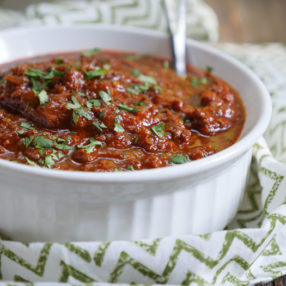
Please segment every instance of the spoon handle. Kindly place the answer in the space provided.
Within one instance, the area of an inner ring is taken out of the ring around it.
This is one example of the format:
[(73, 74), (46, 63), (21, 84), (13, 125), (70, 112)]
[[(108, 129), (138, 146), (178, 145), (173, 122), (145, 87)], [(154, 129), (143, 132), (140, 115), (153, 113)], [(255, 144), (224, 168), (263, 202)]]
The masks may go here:
[(173, 61), (173, 66), (176, 72), (180, 76), (186, 76), (186, 0), (164, 0), (165, 10), (170, 37), (172, 53)]

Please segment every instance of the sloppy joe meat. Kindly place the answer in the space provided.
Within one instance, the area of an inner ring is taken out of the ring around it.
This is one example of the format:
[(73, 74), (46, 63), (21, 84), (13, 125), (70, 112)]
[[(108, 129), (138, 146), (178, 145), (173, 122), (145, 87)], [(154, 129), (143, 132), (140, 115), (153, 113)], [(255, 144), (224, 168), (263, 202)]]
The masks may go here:
[(245, 119), (245, 111), (239, 95), (231, 86), (212, 74), (211, 68), (201, 69), (189, 65), (187, 77), (180, 77), (172, 70), (170, 61), (161, 57), (93, 49), (82, 53), (52, 55), (21, 61), (0, 67), (0, 142), (0, 158), (30, 165), (55, 169), (85, 171), (128, 171), (155, 168), (184, 163), (211, 155), (222, 150), (235, 143), (240, 135)]

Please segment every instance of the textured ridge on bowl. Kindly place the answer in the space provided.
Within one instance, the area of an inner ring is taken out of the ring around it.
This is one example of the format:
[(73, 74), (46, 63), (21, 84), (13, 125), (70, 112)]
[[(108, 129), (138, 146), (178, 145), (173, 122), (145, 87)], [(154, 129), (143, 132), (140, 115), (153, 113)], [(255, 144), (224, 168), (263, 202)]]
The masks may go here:
[[(214, 67), (214, 73), (228, 82), (240, 93), (246, 107), (247, 120), (240, 140), (230, 147), (212, 156), (186, 164), (156, 169), (131, 172), (107, 173), (89, 173), (52, 170), (27, 166), (0, 159), (0, 231), (13, 238), (25, 241), (68, 241), (152, 238), (161, 236), (208, 232), (224, 228), (236, 213), (244, 188), (251, 156), (251, 149), (256, 140), (263, 134), (270, 120), (271, 112), (271, 103), (269, 95), (260, 80), (249, 70), (238, 62), (214, 49), (193, 41), (188, 41), (187, 49), (194, 63), (202, 67), (209, 65)], [(0, 32), (0, 64), (9, 61), (25, 57), (55, 52), (80, 50), (94, 47), (123, 50), (163, 55), (169, 55), (167, 36), (153, 32), (135, 29), (98, 26), (96, 27), (27, 28)]]

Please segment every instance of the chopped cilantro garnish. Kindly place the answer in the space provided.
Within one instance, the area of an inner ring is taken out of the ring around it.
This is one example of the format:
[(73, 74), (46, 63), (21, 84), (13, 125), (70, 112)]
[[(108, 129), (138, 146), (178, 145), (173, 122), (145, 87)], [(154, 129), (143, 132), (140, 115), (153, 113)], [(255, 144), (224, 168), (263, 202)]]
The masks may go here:
[(41, 82), (33, 78), (31, 78), (32, 86), (35, 93), (39, 93), (41, 91), (45, 89), (50, 82), (50, 80), (46, 80), (43, 82)]
[(53, 142), (52, 140), (47, 138), (43, 136), (39, 136), (34, 139), (34, 143), (35, 147), (39, 149), (42, 148), (51, 148), (53, 146)]
[(76, 125), (78, 123), (79, 117), (78, 113), (77, 112), (73, 112), (72, 115), (73, 121)]
[(83, 108), (78, 101), (75, 96), (71, 96), (73, 97), (71, 98), (73, 103), (69, 103), (68, 102), (67, 107), (70, 111), (71, 109), (74, 110), (73, 115), (72, 113), (74, 123), (77, 124), (79, 118), (79, 114), (80, 115), (84, 117), (88, 120), (92, 120), (92, 116), (86, 111)]
[(100, 120), (104, 120), (103, 119), (105, 115), (105, 113), (104, 112), (100, 112), (99, 117)]
[(170, 64), (168, 60), (165, 60), (163, 63), (163, 67), (167, 69), (170, 67)]
[(25, 71), (25, 75), (31, 78), (40, 78), (45, 80), (49, 80), (53, 79), (54, 76), (64, 76), (65, 72), (59, 71), (53, 67), (48, 70), (50, 71), (44, 71), (36, 69), (31, 69), (30, 67), (26, 73)]
[(26, 122), (22, 122), (20, 125), (21, 127), (32, 130), (33, 128), (30, 123)]
[(134, 141), (135, 146), (138, 142), (139, 138), (137, 135), (134, 140)]
[(45, 167), (50, 168), (52, 168), (55, 164), (56, 163), (52, 156), (53, 155), (49, 155), (45, 157), (45, 159), (44, 163)]
[(139, 106), (146, 106), (146, 103), (143, 101), (138, 102), (136, 105)]
[(191, 82), (192, 86), (195, 87), (196, 87), (202, 84), (206, 84), (208, 83), (208, 79), (206, 78), (204, 78), (192, 77)]
[(128, 164), (127, 169), (131, 171), (135, 171), (134, 167), (132, 166), (134, 165), (129, 165)]
[(19, 135), (23, 135), (26, 131), (26, 129), (21, 129), (17, 131), (16, 131)]
[(53, 150), (53, 153), (45, 157), (44, 163), (45, 167), (50, 168), (52, 168), (56, 163), (58, 161), (65, 156), (64, 155), (64, 154), (60, 152), (55, 152), (57, 151)]
[(59, 142), (57, 139), (57, 143), (54, 143), (54, 147), (60, 150), (73, 150), (74, 148), (73, 146), (69, 146), (65, 140), (63, 141), (65, 142)]
[(86, 97), (86, 94), (82, 92), (77, 92), (78, 95), (82, 97)]
[(56, 65), (60, 65), (63, 64), (64, 60), (62, 57), (60, 57), (56, 58), (56, 62), (55, 60)]
[(120, 133), (124, 132), (125, 131), (123, 127), (120, 125), (120, 121), (122, 120), (122, 117), (119, 115), (115, 117), (114, 127), (114, 131)]
[(104, 64), (103, 67), (105, 70), (110, 70), (111, 69), (111, 65), (109, 64)]
[(67, 107), (70, 111), (72, 109), (76, 109), (81, 108), (81, 106), (79, 102), (78, 101), (75, 96), (72, 96), (72, 99), (71, 97), (73, 104), (69, 103), (68, 102)]
[(153, 89), (160, 91), (163, 89), (159, 86), (157, 85), (153, 87), (155, 88)]
[(28, 136), (30, 137), (25, 137), (21, 139), (22, 142), (26, 148), (28, 148), (32, 142), (34, 137), (32, 136)]
[(101, 103), (100, 100), (95, 99), (91, 99), (87, 101), (86, 104), (86, 105), (90, 111), (92, 108), (93, 107), (101, 107)]
[(47, 72), (41, 70), (29, 68), (27, 72), (25, 72), (25, 75), (31, 78), (38, 78), (47, 79), (51, 79), (50, 76), (47, 78), (48, 74)]
[(148, 84), (152, 84), (156, 85), (157, 83), (156, 79), (154, 77), (148, 76), (141, 74), (138, 76), (138, 79), (144, 83)]
[(44, 90), (41, 91), (41, 92), (37, 94), (39, 99), (40, 105), (43, 105), (49, 102), (49, 98), (47, 92)]
[(90, 71), (86, 71), (85, 74), (86, 79), (90, 80), (96, 77), (99, 77), (104, 75), (108, 72), (106, 71), (108, 70), (102, 69), (99, 67), (95, 67), (95, 69)]
[(213, 67), (209, 66), (206, 66), (206, 71), (210, 73), (213, 71)]
[(90, 57), (98, 53), (99, 53), (100, 49), (96, 48), (82, 52), (82, 55), (89, 58)]
[(118, 105), (119, 109), (134, 113), (138, 112), (139, 110), (135, 108), (126, 106), (127, 105), (120, 104)]
[(110, 102), (113, 100), (107, 92), (101, 91), (99, 93), (100, 98), (106, 103), (104, 104), (110, 105)]
[(103, 122), (101, 123), (94, 121), (93, 124), (97, 129), (101, 132), (103, 128), (107, 128), (107, 127)]
[(84, 117), (88, 120), (92, 120), (92, 116), (86, 111), (81, 107), (82, 108), (80, 108), (73, 112)]
[(33, 127), (29, 124), (31, 123), (26, 122), (22, 122), (20, 125), (23, 129), (18, 130), (17, 132), (19, 135), (23, 135), (25, 133), (27, 129), (32, 130), (33, 130)]
[(138, 77), (141, 73), (139, 69), (134, 69), (131, 74), (134, 76)]
[(90, 138), (90, 144), (86, 145), (80, 145), (76, 146), (80, 149), (83, 149), (87, 152), (85, 153), (89, 153), (93, 152), (93, 151), (96, 146), (100, 146), (98, 147), (102, 146), (102, 142), (99, 141), (94, 139), (95, 138)]
[(147, 84), (142, 85), (132, 84), (131, 87), (127, 87), (126, 90), (128, 92), (132, 94), (136, 94), (143, 93), (149, 89), (151, 87)]
[(160, 123), (151, 127), (151, 129), (157, 136), (161, 138), (166, 134), (164, 130), (165, 124), (166, 123), (161, 122), (163, 123)]
[(31, 160), (27, 157), (25, 157), (26, 162), (30, 165), (33, 166), (38, 167), (38, 163), (37, 165), (34, 161)]
[(176, 154), (176, 155), (171, 157), (170, 160), (172, 163), (177, 164), (181, 164), (185, 163), (189, 161), (188, 157), (185, 156), (181, 154)]
[(140, 59), (142, 56), (138, 54), (133, 54), (135, 55), (127, 55), (125, 58), (126, 60), (133, 61)]
[(115, 122), (114, 125), (114, 131), (120, 133), (124, 132), (125, 131), (124, 128), (119, 124), (121, 123)]

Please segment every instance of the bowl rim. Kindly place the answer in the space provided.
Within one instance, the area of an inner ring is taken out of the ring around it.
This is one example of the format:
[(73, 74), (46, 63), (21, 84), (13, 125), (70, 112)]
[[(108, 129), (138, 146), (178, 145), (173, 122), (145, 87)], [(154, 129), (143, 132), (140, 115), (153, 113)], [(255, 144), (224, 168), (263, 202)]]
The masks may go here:
[[(35, 175), (42, 178), (48, 178), (56, 180), (68, 180), (74, 182), (122, 183), (126, 183), (149, 182), (176, 179), (197, 174), (201, 172), (205, 172), (220, 166), (237, 158), (251, 148), (255, 142), (265, 131), (271, 119), (272, 105), (270, 96), (266, 88), (260, 79), (247, 67), (237, 60), (215, 48), (203, 44), (194, 40), (188, 39), (187, 44), (195, 47), (228, 62), (238, 68), (241, 72), (246, 74), (249, 79), (253, 81), (259, 91), (262, 106), (257, 123), (245, 136), (229, 147), (211, 156), (187, 163), (154, 169), (148, 169), (129, 172), (92, 172), (59, 170), (35, 167), (14, 162), (3, 159), (0, 159), (0, 168), (5, 168), (10, 171), (21, 173), (27, 175)], [(78, 31), (83, 30), (109, 30), (130, 33), (136, 33), (143, 36), (151, 36), (163, 39), (168, 36), (161, 32), (139, 28), (118, 26), (114, 25), (86, 25), (86, 26), (38, 27), (11, 28), (0, 32), (0, 38), (6, 34), (26, 32), (41, 32), (59, 30), (63, 31), (70, 30)]]

